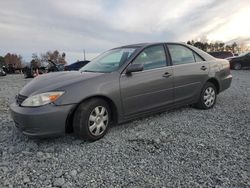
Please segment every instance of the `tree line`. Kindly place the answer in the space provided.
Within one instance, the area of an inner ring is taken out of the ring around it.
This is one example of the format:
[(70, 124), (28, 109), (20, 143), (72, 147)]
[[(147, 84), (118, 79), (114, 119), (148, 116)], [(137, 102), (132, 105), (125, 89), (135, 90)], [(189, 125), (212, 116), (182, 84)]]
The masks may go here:
[[(43, 65), (50, 62), (48, 61), (53, 61), (54, 63), (61, 64), (66, 64), (66, 63), (65, 59), (66, 55), (65, 53), (61, 53), (57, 50), (53, 50), (55, 51), (48, 51), (44, 53), (39, 54), (35, 53), (32, 54), (32, 59), (30, 62), (30, 66), (37, 68), (43, 66), (45, 66)], [(20, 70), (26, 66), (24, 62), (23, 64), (23, 59), (21, 55), (18, 55), (14, 53), (8, 53), (4, 56), (0, 56), (0, 68), (4, 68), (11, 71), (12, 72), (16, 70)]]
[(190, 40), (192, 41), (187, 41), (187, 44), (192, 45), (206, 52), (213, 52), (224, 51), (228, 51), (234, 53), (238, 53), (242, 51), (241, 47), (235, 42), (231, 44), (226, 44), (222, 42), (210, 42), (212, 43), (198, 41)]
[(63, 53), (61, 53), (57, 50), (53, 51), (48, 51), (45, 53), (41, 53), (39, 56), (37, 53), (33, 53), (32, 56), (32, 61), (30, 63), (32, 67), (37, 68), (43, 66), (45, 66), (45, 64), (50, 62), (51, 61), (57, 64), (61, 64), (65, 65), (67, 63), (65, 59), (66, 55), (63, 51)]
[(0, 67), (3, 67), (17, 69), (21, 69), (22, 67), (22, 56), (20, 55), (8, 53), (4, 56), (0, 56)]

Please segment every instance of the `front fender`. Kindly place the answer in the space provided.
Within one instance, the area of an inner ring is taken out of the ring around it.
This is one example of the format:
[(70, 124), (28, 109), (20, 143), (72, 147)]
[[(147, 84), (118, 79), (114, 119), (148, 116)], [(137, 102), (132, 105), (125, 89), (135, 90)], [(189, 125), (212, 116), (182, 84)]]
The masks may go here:
[(118, 112), (116, 113), (120, 114), (122, 113), (120, 93), (119, 76), (121, 75), (117, 72), (113, 72), (115, 73), (103, 74), (103, 76), (93, 78), (86, 80), (81, 81), (65, 86), (59, 89), (65, 91), (64, 95), (58, 99), (55, 103), (57, 105), (78, 104), (85, 100), (89, 98), (98, 96), (102, 96), (111, 100), (114, 104)]

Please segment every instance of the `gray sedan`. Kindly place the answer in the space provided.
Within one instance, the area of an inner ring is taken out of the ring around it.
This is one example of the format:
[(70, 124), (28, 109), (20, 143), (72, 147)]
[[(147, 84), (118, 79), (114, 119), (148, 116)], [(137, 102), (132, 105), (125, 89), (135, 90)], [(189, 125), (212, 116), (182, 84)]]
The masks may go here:
[(25, 134), (31, 136), (43, 136), (58, 135), (73, 131), (78, 136), (86, 140), (94, 141), (104, 136), (111, 124), (117, 124), (143, 116), (190, 104), (200, 109), (210, 109), (215, 105), (217, 95), (223, 91), (230, 87), (232, 77), (230, 73), (229, 64), (228, 60), (222, 60), (216, 59), (208, 54), (192, 46), (180, 43), (147, 43), (124, 46), (112, 49), (102, 54), (78, 71), (51, 73), (37, 77), (26, 85), (17, 95), (16, 102), (11, 105), (11, 113), (17, 127)]

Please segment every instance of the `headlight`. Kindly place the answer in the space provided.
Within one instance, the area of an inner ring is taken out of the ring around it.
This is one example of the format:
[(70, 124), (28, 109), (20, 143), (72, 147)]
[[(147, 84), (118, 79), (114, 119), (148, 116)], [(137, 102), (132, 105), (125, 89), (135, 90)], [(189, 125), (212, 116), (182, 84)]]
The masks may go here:
[(29, 97), (25, 100), (23, 102), (21, 105), (22, 106), (31, 107), (35, 107), (44, 105), (54, 102), (61, 96), (65, 93), (63, 92), (59, 91), (61, 92), (48, 92), (39, 94)]

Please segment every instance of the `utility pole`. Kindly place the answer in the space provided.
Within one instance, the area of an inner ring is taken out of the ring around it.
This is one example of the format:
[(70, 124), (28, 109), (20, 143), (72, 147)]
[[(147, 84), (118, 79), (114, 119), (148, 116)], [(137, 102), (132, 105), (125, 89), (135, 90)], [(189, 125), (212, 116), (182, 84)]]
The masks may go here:
[(84, 57), (84, 62), (86, 60), (85, 51), (85, 49), (83, 49)]

